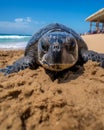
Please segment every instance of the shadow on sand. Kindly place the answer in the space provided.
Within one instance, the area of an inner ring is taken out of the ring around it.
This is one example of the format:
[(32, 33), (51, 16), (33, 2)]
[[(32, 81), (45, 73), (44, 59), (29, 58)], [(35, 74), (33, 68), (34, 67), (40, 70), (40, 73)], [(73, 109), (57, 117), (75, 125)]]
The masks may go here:
[(75, 79), (81, 75), (82, 75), (84, 71), (84, 67), (82, 66), (75, 66), (71, 68), (63, 71), (61, 72), (52, 72), (48, 70), (45, 70), (47, 74), (48, 74), (52, 81), (58, 80), (56, 81), (59, 83), (63, 83), (70, 82), (70, 81)]

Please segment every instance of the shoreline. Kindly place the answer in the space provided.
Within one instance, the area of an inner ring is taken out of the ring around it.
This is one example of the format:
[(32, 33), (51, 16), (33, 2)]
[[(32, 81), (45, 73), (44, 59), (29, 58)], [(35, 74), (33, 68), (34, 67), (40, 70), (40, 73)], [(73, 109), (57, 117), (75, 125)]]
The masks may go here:
[[(90, 51), (91, 50), (101, 53), (104, 53), (104, 34), (90, 34), (88, 35), (83, 35), (81, 36), (82, 38), (86, 43)], [(26, 47), (22, 47), (24, 48), (0, 48), (0, 51), (4, 51), (17, 50), (15, 51), (23, 50), (24, 51)]]
[(25, 48), (25, 46), (24, 48), (0, 48), (0, 51), (8, 51), (15, 50), (13, 51), (18, 50), (16, 51), (23, 50), (24, 52)]

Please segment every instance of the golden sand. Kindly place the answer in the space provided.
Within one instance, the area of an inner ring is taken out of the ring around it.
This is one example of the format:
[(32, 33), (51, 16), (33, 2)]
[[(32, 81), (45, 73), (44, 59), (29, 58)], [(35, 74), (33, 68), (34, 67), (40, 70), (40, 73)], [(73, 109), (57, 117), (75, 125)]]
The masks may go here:
[(101, 53), (104, 53), (104, 34), (92, 34), (90, 35), (86, 35), (82, 36), (82, 37), (87, 44), (89, 49), (92, 50), (94, 50)]
[[(42, 67), (40, 67), (36, 70), (32, 70), (28, 69), (12, 74), (8, 76), (4, 76), (0, 73), (0, 130), (103, 130), (104, 128), (104, 69), (100, 67), (95, 63), (90, 61), (84, 65), (84, 67), (79, 68), (79, 70), (75, 72), (68, 72), (67, 76), (61, 81), (64, 82), (60, 84), (58, 80), (52, 81), (51, 80)], [(10, 65), (14, 61), (23, 55), (23, 51), (0, 51), (0, 68), (7, 66), (5, 65)], [(101, 47), (102, 42), (96, 43), (98, 42), (103, 40), (97, 39), (93, 36), (87, 35), (89, 36), (84, 36), (84, 40), (88, 42), (89, 48), (93, 48), (98, 50), (99, 52), (104, 50), (104, 45)], [(96, 37), (100, 37), (97, 34)]]

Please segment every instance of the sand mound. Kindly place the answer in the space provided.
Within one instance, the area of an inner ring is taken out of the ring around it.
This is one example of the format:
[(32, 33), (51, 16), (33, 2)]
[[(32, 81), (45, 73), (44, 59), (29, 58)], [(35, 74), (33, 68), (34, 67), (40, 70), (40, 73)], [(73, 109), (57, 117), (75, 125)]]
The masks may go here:
[[(33, 70), (27, 69), (18, 73), (7, 76), (6, 77), (0, 74), (0, 130), (57, 130), (104, 130), (104, 69), (98, 67), (96, 63), (93, 63), (89, 61), (89, 62), (85, 64), (83, 68), (76, 72), (69, 72), (66, 79), (64, 79), (65, 83), (58, 83), (58, 80), (55, 80), (53, 83), (42, 67), (38, 68), (37, 70)], [(24, 54), (22, 51), (0, 51), (0, 68), (10, 64)]]

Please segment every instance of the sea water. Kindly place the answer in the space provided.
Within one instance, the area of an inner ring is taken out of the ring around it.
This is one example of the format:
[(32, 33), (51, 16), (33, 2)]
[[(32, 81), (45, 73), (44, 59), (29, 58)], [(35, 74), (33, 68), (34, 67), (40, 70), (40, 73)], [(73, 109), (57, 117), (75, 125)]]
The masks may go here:
[(31, 35), (21, 35), (7, 34), (0, 34), (0, 49), (25, 49), (26, 46), (28, 42), (31, 37)]

